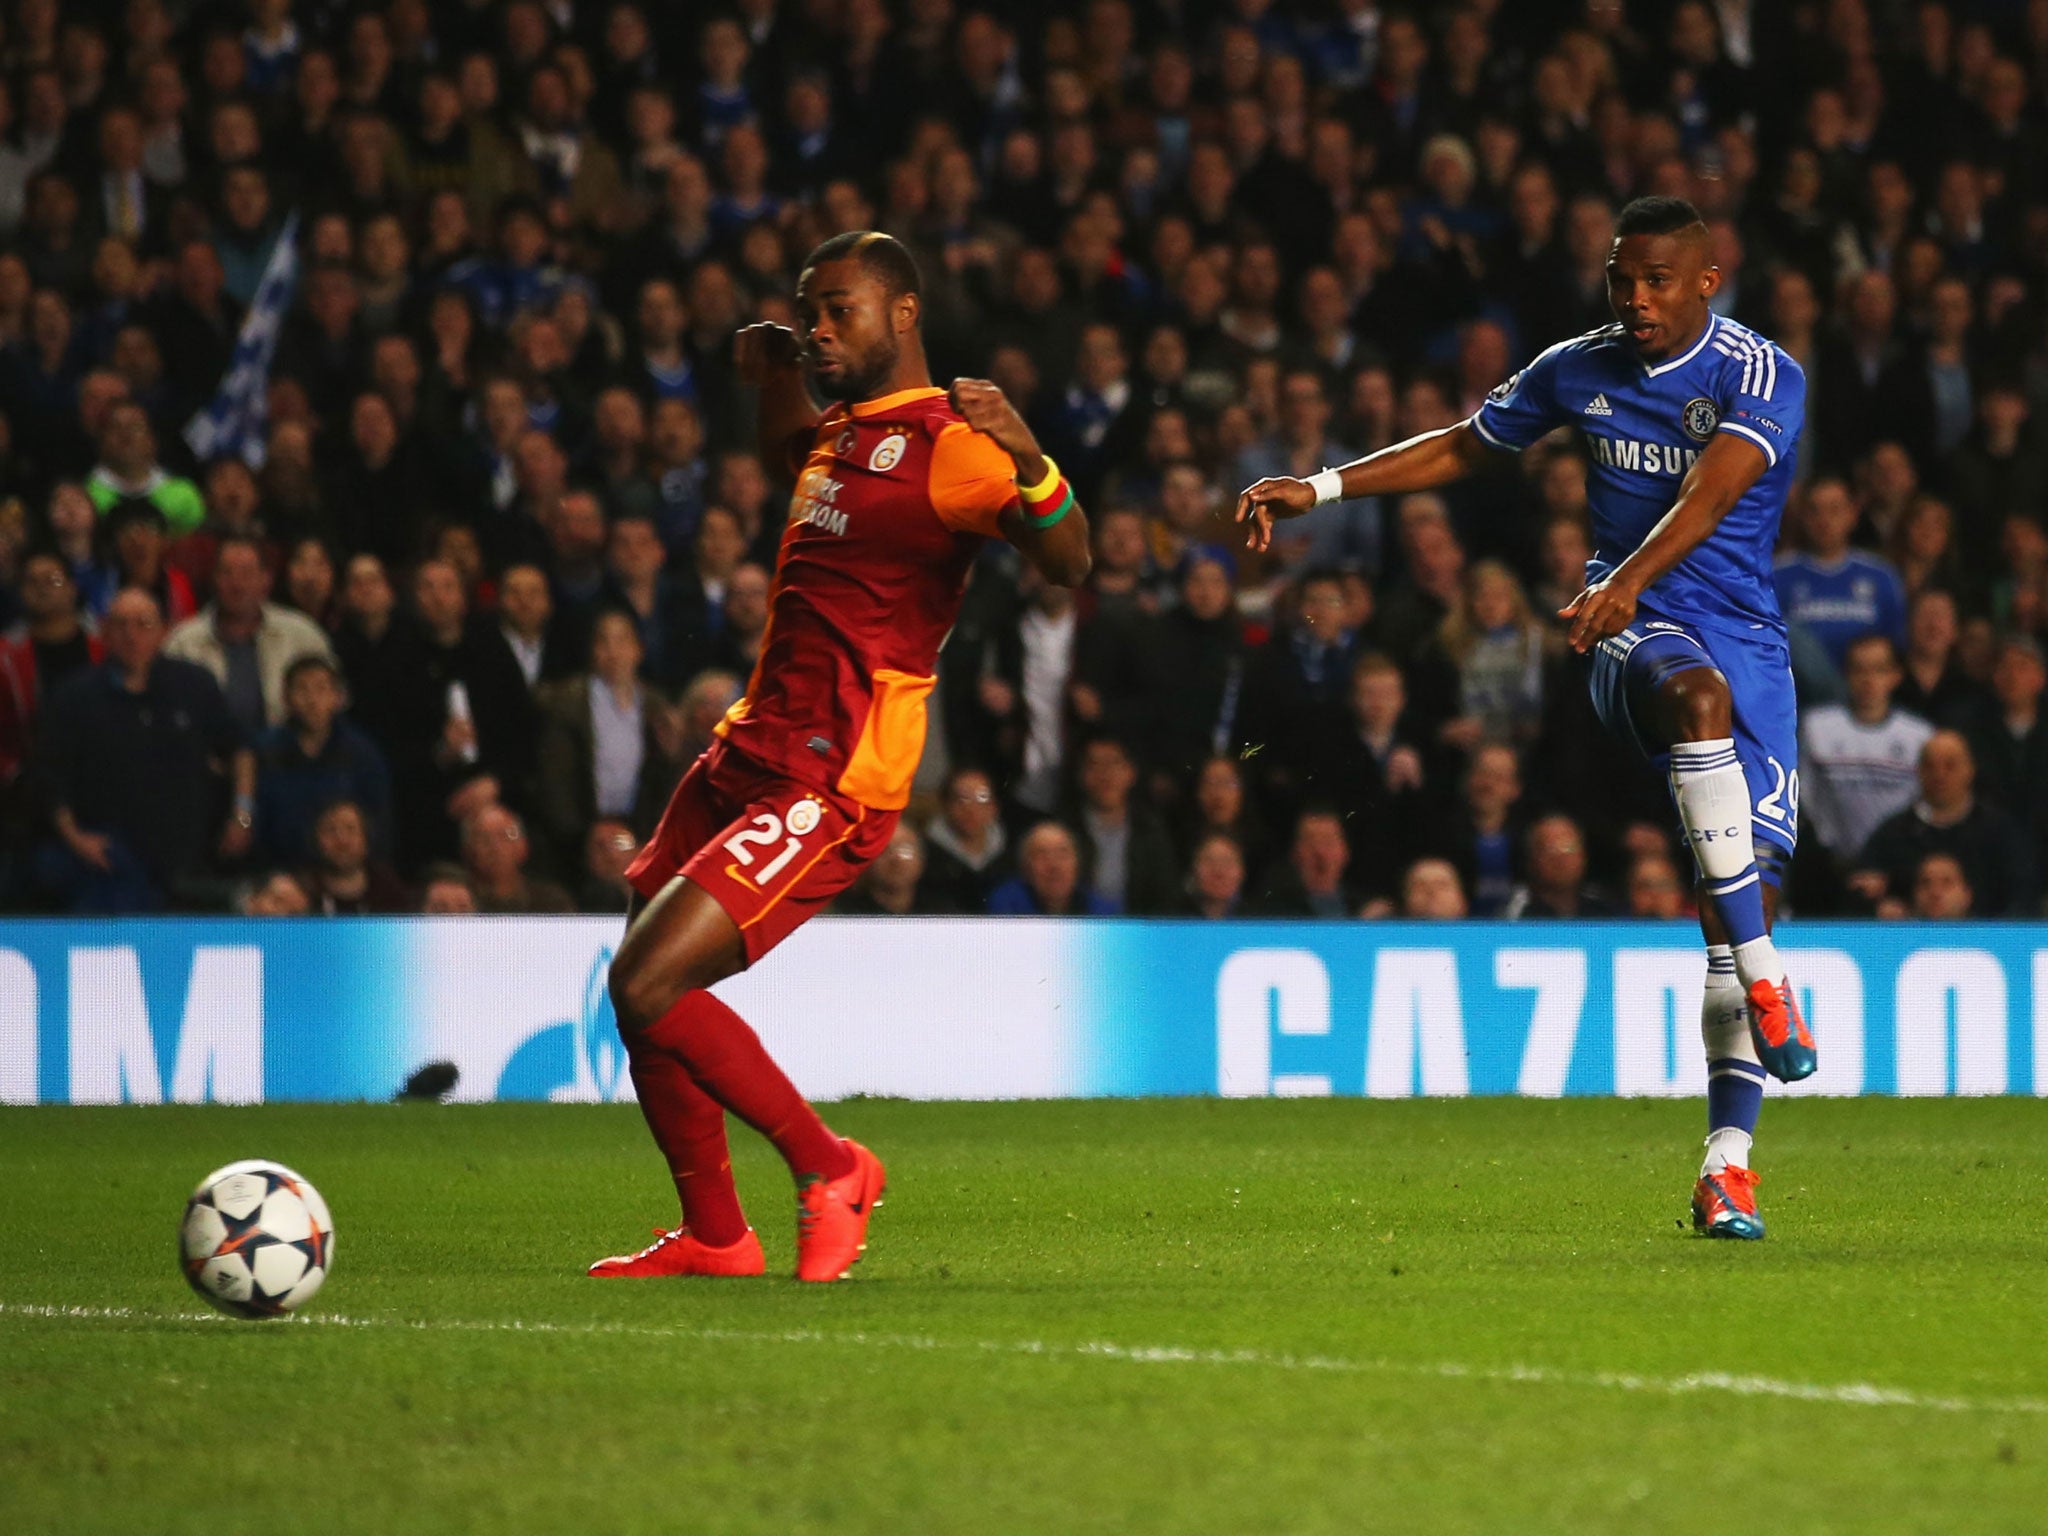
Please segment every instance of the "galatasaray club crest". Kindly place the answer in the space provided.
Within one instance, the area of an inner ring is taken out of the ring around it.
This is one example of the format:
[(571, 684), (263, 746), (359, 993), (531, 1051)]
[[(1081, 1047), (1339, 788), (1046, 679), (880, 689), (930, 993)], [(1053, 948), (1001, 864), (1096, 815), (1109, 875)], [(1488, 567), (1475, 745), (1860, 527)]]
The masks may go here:
[(901, 433), (891, 433), (877, 445), (868, 462), (868, 468), (878, 472), (888, 472), (900, 461), (906, 446), (906, 437)]

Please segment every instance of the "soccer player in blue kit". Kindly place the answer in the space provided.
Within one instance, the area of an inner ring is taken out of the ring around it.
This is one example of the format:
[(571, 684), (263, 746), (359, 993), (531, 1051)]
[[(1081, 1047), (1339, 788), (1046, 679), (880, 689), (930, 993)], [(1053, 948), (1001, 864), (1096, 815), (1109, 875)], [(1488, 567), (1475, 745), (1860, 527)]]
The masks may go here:
[(1805, 380), (1797, 362), (1771, 342), (1709, 309), (1721, 281), (1699, 213), (1684, 199), (1651, 196), (1631, 203), (1620, 213), (1606, 271), (1614, 324), (1551, 347), (1493, 391), (1472, 418), (1309, 477), (1262, 479), (1241, 492), (1235, 513), (1254, 549), (1270, 544), (1272, 522), (1338, 499), (1417, 492), (1453, 482), (1478, 468), (1492, 451), (1520, 451), (1562, 425), (1578, 428), (1590, 459), (1589, 490), (1595, 548), (1581, 593), (1563, 610), (1573, 650), (1590, 655), (1592, 699), (1604, 723), (1664, 771), (1698, 869), (1707, 962), (1701, 1025), (1709, 1073), (1707, 1155), (1691, 1201), (1695, 1228), (1713, 1237), (1762, 1238), (1749, 1155), (1766, 1073), (1790, 1082), (1812, 1074), (1818, 1057), (1771, 938), (1780, 883), (1795, 846), (1798, 807), (1797, 722), (1786, 635), (1773, 587), (1773, 554), (1803, 422)]

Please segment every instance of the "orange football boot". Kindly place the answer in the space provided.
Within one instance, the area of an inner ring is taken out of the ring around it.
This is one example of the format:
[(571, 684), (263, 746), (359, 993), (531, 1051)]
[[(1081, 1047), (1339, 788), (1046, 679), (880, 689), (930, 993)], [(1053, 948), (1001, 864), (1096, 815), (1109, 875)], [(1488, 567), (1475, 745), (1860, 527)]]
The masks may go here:
[(1788, 1083), (1811, 1076), (1817, 1068), (1817, 1050), (1813, 1038), (1802, 1018), (1789, 980), (1776, 984), (1760, 979), (1751, 986), (1747, 994), (1751, 1039), (1760, 1061), (1769, 1074)]
[(603, 1258), (589, 1268), (589, 1276), (603, 1278), (637, 1278), (686, 1276), (750, 1277), (765, 1273), (765, 1258), (756, 1233), (750, 1227), (741, 1239), (725, 1247), (711, 1247), (697, 1240), (683, 1226), (673, 1230), (654, 1229), (657, 1241), (635, 1254)]
[(1760, 1178), (1750, 1169), (1729, 1165), (1717, 1173), (1699, 1177), (1690, 1203), (1695, 1230), (1709, 1237), (1756, 1241), (1764, 1237), (1766, 1228), (1757, 1210), (1755, 1190)]
[(854, 1158), (855, 1166), (846, 1176), (828, 1181), (814, 1176), (801, 1184), (798, 1194), (798, 1261), (796, 1275), (800, 1281), (822, 1282), (843, 1279), (864, 1253), (867, 1224), (873, 1209), (881, 1204), (886, 1185), (885, 1167), (871, 1151), (849, 1139), (842, 1142)]

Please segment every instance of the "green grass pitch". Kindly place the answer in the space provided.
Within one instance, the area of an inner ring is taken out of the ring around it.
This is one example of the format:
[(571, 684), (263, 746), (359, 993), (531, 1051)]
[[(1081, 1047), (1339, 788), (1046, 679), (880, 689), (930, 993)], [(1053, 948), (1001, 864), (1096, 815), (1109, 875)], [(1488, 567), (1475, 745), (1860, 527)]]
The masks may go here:
[[(298, 1107), (0, 1111), (0, 1529), (21, 1533), (857, 1532), (922, 1533), (2034, 1532), (2048, 1517), (2048, 1103), (1859, 1100), (1770, 1103), (1763, 1128), (1765, 1244), (1709, 1244), (1680, 1228), (1702, 1118), (1697, 1102), (1114, 1102), (963, 1105), (851, 1102), (829, 1116), (888, 1160), (892, 1187), (852, 1281), (595, 1282), (582, 1269), (674, 1217), (669, 1187), (632, 1107)], [(320, 1185), (337, 1215), (337, 1267), (304, 1323), (210, 1320), (175, 1272), (175, 1227), (187, 1189), (213, 1166), (247, 1155), (288, 1161)], [(760, 1142), (736, 1132), (740, 1180), (777, 1272), (790, 1263), (794, 1222), (786, 1177)]]

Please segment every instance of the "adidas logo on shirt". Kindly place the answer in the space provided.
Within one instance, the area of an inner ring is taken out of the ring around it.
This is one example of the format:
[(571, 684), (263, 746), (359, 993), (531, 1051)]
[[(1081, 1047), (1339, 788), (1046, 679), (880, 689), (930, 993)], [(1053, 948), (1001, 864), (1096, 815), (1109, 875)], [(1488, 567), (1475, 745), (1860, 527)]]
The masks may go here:
[(1602, 417), (1611, 417), (1613, 413), (1612, 408), (1606, 400), (1604, 394), (1598, 394), (1584, 409), (1583, 415)]

